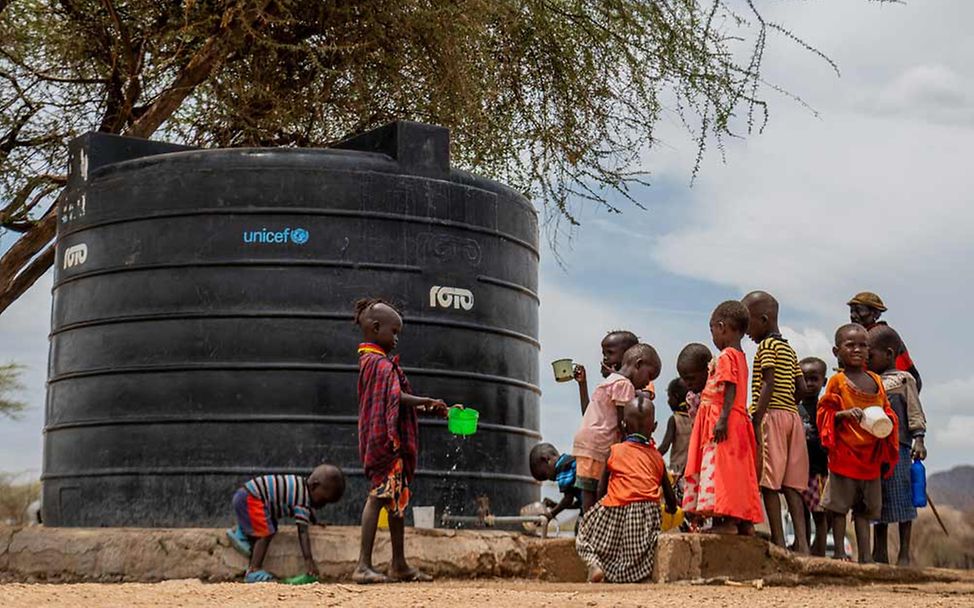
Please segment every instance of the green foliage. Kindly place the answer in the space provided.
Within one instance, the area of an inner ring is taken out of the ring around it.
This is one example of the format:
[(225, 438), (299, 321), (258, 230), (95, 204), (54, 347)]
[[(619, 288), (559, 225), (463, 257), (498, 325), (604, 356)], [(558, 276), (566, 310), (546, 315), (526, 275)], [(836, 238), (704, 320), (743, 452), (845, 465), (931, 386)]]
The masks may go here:
[(23, 366), (15, 364), (8, 364), (6, 365), (0, 365), (0, 416), (6, 416), (12, 418), (17, 418), (21, 412), (27, 408), (26, 403), (12, 399), (10, 395), (24, 388), (19, 379), (20, 372), (23, 370)]
[(0, 224), (21, 231), (46, 211), (63, 182), (67, 140), (90, 129), (148, 137), (156, 128), (142, 119), (153, 112), (163, 114), (161, 138), (203, 146), (321, 146), (402, 117), (451, 127), (456, 164), (512, 184), (542, 204), (550, 221), (576, 223), (575, 203), (588, 200), (616, 212), (605, 196), (611, 189), (627, 195), (630, 184), (641, 179), (640, 154), (655, 143), (654, 128), (666, 107), (685, 121), (702, 154), (708, 142), (731, 133), (732, 118), (740, 114), (742, 129), (760, 128), (766, 118), (760, 69), (768, 32), (781, 32), (803, 45), (779, 25), (766, 21), (752, 3), (726, 0), (357, 0), (313, 3), (294, 0), (260, 0), (160, 2), (156, 0), (11, 0), (0, 12), (0, 202)]

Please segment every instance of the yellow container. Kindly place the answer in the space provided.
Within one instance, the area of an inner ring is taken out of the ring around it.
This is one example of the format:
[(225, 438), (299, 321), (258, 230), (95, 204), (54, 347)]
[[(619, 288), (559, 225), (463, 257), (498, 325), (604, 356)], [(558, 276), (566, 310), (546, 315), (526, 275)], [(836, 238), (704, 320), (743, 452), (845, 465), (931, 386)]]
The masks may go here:
[(383, 507), (380, 512), (378, 520), (378, 528), (386, 531), (389, 527), (389, 517), (387, 509)]

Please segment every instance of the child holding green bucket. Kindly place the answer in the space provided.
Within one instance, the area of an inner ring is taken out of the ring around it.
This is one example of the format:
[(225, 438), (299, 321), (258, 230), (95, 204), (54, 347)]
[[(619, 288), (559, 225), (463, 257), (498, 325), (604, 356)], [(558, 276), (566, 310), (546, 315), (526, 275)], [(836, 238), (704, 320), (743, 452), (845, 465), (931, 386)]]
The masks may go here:
[[(359, 417), (358, 421), (359, 451), (371, 487), (362, 514), (362, 533), (359, 561), (353, 576), (355, 582), (362, 584), (402, 581), (432, 581), (429, 575), (409, 566), (404, 555), (404, 513), (410, 497), (409, 486), (416, 470), (418, 451), (418, 413), (426, 413), (445, 418), (448, 410), (446, 403), (439, 399), (415, 396), (407, 379), (399, 364), (399, 357), (389, 355), (396, 349), (403, 321), (397, 310), (390, 304), (380, 299), (369, 298), (356, 301), (354, 321), (362, 331), (363, 341), (358, 348), (360, 373), (358, 387)], [(392, 558), (387, 574), (377, 573), (372, 564), (373, 548), (380, 512), (384, 507), (387, 511), (391, 538)]]
[(643, 387), (658, 377), (661, 369), (661, 361), (655, 349), (647, 344), (636, 344), (625, 352), (619, 372), (613, 371), (594, 391), (591, 402), (585, 410), (581, 425), (574, 438), (572, 453), (576, 460), (576, 485), (582, 492), (582, 514), (595, 504), (597, 487), (604, 471), (611, 447), (623, 439), (622, 407), (636, 396), (636, 386)]

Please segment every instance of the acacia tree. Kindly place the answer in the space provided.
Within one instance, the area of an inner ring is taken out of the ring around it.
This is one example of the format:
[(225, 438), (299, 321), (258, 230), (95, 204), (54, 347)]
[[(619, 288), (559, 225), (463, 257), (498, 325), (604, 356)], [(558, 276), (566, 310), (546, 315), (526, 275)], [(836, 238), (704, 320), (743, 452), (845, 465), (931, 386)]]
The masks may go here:
[(764, 19), (751, 0), (353, 0), (318, 2), (289, 0), (0, 0), (0, 230), (21, 235), (0, 260), (0, 312), (24, 292), (53, 263), (56, 204), (65, 184), (67, 141), (90, 130), (204, 146), (323, 146), (400, 117), (450, 126), (456, 164), (506, 182), (541, 203), (546, 219), (556, 226), (575, 225), (574, 205), (585, 200), (617, 212), (605, 194), (613, 190), (628, 196), (640, 155), (654, 143), (654, 130), (666, 102), (692, 131), (701, 155), (707, 142), (729, 133), (735, 114), (747, 130), (761, 127), (766, 117), (760, 69), (768, 33), (785, 29)]

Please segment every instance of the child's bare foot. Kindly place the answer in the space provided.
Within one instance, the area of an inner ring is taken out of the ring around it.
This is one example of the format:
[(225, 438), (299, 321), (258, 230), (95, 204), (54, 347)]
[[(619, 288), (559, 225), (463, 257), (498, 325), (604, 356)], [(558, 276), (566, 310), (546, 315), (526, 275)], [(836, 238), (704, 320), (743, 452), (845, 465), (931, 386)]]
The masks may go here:
[(588, 576), (588, 582), (593, 583), (600, 583), (604, 581), (604, 573), (602, 569), (596, 566), (589, 567)]
[(850, 557), (846, 554), (844, 553), (840, 553), (836, 552), (833, 556), (833, 559), (844, 562), (850, 562), (852, 561)]
[(900, 567), (911, 567), (911, 561), (909, 556), (899, 555), (896, 565)]
[(753, 522), (742, 521), (737, 524), (737, 534), (744, 536), (755, 536), (755, 528)]
[(369, 567), (359, 566), (354, 572), (352, 576), (353, 583), (362, 584), (377, 584), (390, 582), (388, 577), (384, 574), (380, 573)]
[(736, 524), (728, 522), (722, 522), (724, 523), (715, 524), (705, 531), (712, 534), (733, 535), (738, 535), (738, 527)]
[(859, 559), (859, 563), (862, 564), (874, 564), (875, 562), (871, 554), (867, 554), (863, 555), (860, 555)]
[(433, 580), (433, 577), (417, 569), (408, 566), (402, 569), (393, 569), (391, 566), (388, 571), (388, 579), (392, 582), (429, 582)]

